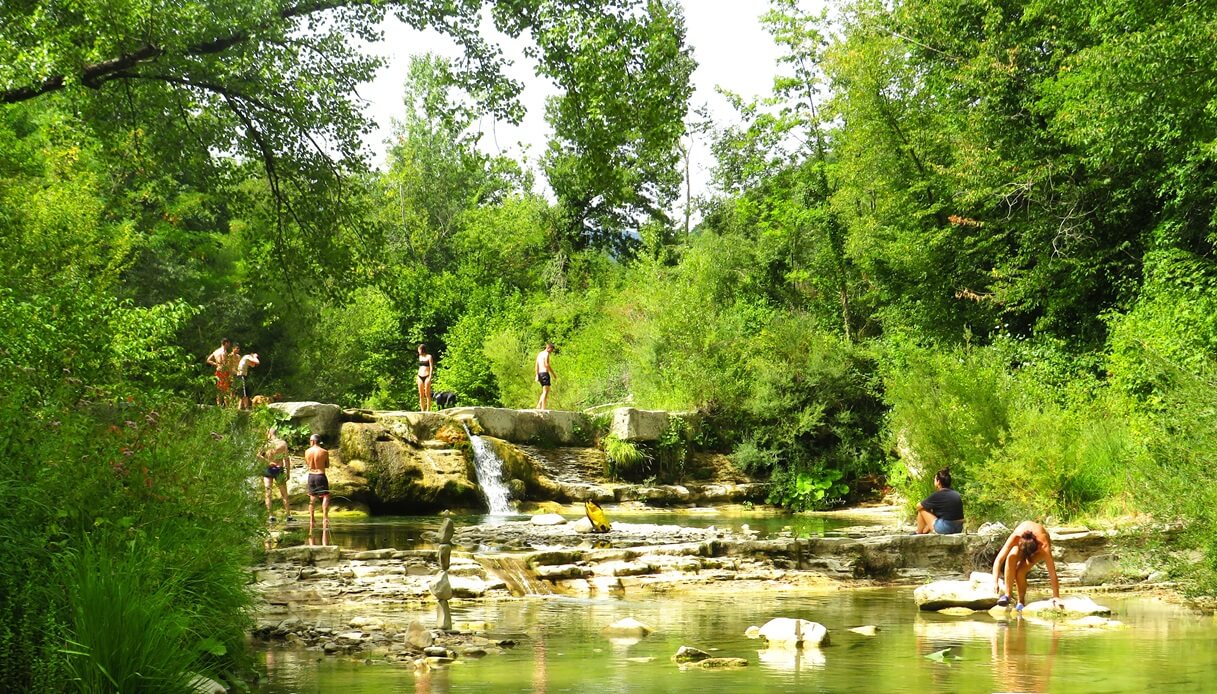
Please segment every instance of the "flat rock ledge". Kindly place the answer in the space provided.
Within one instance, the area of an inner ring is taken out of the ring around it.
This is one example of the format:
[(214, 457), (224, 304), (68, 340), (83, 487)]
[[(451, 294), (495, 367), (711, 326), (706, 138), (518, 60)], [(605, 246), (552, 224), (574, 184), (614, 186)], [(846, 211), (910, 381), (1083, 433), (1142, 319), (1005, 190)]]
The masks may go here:
[[(448, 577), (457, 600), (510, 599), (533, 595), (559, 594), (583, 597), (757, 591), (835, 590), (843, 580), (907, 584), (968, 573), (972, 543), (985, 541), (974, 536), (867, 535), (859, 537), (776, 538), (758, 539), (748, 533), (670, 525), (615, 523), (613, 531), (603, 535), (579, 534), (571, 523), (542, 527), (525, 520), (459, 529)], [(269, 550), (263, 563), (254, 568), (254, 589), (263, 602), (261, 613), (271, 619), (317, 611), (342, 614), (382, 606), (434, 604), (428, 586), (439, 569), (433, 549), (350, 551), (331, 546), (300, 546)], [(1077, 562), (1057, 561), (1063, 585), (1076, 585), (1085, 557)], [(958, 599), (927, 598), (918, 603), (926, 610), (962, 604)], [(1087, 547), (1096, 552), (1107, 552), (1108, 535), (1086, 535)], [(975, 597), (975, 610), (992, 608), (997, 599), (991, 592)], [(1065, 558), (1075, 555), (1068, 539), (1053, 544)]]

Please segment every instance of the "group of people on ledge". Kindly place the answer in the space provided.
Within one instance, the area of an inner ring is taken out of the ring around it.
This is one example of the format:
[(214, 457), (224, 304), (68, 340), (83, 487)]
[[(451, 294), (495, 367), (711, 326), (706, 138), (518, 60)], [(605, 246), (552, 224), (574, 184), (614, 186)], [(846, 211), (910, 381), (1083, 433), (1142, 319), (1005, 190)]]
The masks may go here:
[(217, 389), (216, 402), (217, 406), (225, 406), (233, 402), (233, 377), (239, 381), (240, 395), (237, 401), (239, 409), (249, 409), (251, 405), (251, 390), (248, 384), (249, 369), (260, 364), (258, 353), (241, 354), (241, 346), (225, 337), (218, 348), (208, 355), (205, 362), (214, 368)]
[[(419, 400), (419, 411), (430, 411), (432, 402), (444, 406), (455, 401), (455, 394), (446, 392), (433, 393), (432, 385), (435, 368), (435, 357), (428, 352), (425, 344), (419, 344), (417, 348), (418, 356), (418, 366), (416, 378)], [(545, 346), (537, 355), (534, 361), (534, 379), (541, 387), (541, 392), (536, 409), (543, 410), (548, 409), (548, 399), (552, 384), (557, 379), (549, 356), (557, 351), (555, 345), (547, 342)]]
[[(1010, 604), (1012, 591), (1017, 590), (1016, 608), (1020, 613), (1026, 603), (1027, 575), (1036, 564), (1043, 562), (1047, 570), (1052, 591), (1052, 602), (1055, 607), (1059, 600), (1059, 582), (1052, 554), (1049, 534), (1042, 524), (1028, 520), (1020, 523), (1009, 536), (995, 558), (992, 569), (995, 591), (999, 596), (997, 604), (1004, 607)], [(964, 514), (962, 496), (952, 488), (952, 478), (949, 468), (943, 468), (936, 473), (934, 479), (935, 491), (916, 505), (915, 534), (935, 533), (945, 535), (962, 533), (964, 529)]]

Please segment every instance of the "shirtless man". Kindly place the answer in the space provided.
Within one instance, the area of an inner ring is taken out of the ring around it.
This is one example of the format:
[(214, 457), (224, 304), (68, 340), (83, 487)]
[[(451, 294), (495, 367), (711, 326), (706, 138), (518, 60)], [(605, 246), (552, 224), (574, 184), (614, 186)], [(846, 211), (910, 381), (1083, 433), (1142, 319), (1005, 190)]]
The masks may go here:
[(319, 445), (320, 437), (317, 433), (310, 436), (310, 446), (306, 451), (304, 456), (308, 469), (307, 483), (309, 498), (309, 532), (311, 537), (315, 523), (315, 501), (319, 495), (322, 499), (323, 521), (323, 533), (328, 530), (328, 511), (330, 494), (328, 480), (326, 473), (328, 466), (328, 451)]
[[(1024, 521), (1016, 527), (999, 552), (993, 564), (993, 574), (995, 591), (999, 594), (998, 606), (1008, 606), (1013, 588), (1017, 587), (1018, 597), (1016, 609), (1020, 614), (1026, 602), (1027, 575), (1033, 566), (1041, 560), (1045, 563), (1051, 585), (1053, 606), (1057, 608), (1059, 599), (1059, 583), (1051, 550), (1051, 542), (1047, 531), (1041, 524), (1031, 521)], [(1003, 594), (1001, 578), (1004, 569), (1005, 591)]]
[(556, 349), (553, 343), (546, 343), (545, 347), (537, 356), (535, 362), (535, 378), (542, 387), (541, 395), (538, 402), (537, 409), (546, 411), (548, 403), (548, 397), (552, 382), (556, 375), (550, 362), (550, 356)]
[(268, 443), (257, 455), (268, 463), (263, 475), (266, 508), (271, 521), (273, 522), (272, 500), (272, 487), (277, 485), (282, 499), (285, 515), (285, 522), (290, 519), (289, 499), (287, 490), (288, 468), (288, 445), (286, 441), (278, 437), (276, 430), (272, 428), (268, 433)]
[(222, 406), (227, 399), (231, 384), (231, 371), (227, 369), (228, 355), (232, 345), (231, 341), (227, 337), (221, 339), (221, 347), (210, 353), (205, 362), (214, 367), (215, 372), (217, 392), (216, 401), (217, 406)]
[(236, 369), (236, 375), (240, 382), (241, 394), (239, 405), (239, 409), (248, 410), (251, 406), (251, 402), (247, 380), (249, 368), (260, 364), (258, 353), (252, 353), (240, 357)]

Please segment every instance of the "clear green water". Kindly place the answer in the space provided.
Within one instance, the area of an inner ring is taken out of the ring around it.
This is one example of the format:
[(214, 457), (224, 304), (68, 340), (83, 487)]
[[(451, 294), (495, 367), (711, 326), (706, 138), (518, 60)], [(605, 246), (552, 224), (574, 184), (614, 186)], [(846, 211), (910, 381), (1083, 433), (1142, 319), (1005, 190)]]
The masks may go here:
[[(648, 512), (644, 513), (618, 513), (610, 509), (610, 520), (623, 523), (669, 525), (702, 528), (713, 526), (724, 529), (739, 530), (745, 525), (758, 533), (760, 539), (786, 531), (801, 537), (829, 534), (850, 524), (846, 521), (822, 516), (749, 513)], [(360, 550), (389, 548), (402, 549), (427, 549), (434, 548), (425, 535), (436, 531), (443, 518), (432, 516), (388, 516), (353, 519), (332, 519), (329, 542), (345, 549)], [(515, 521), (529, 518), (525, 516), (498, 517), (475, 515), (452, 517), (458, 528), (509, 519)], [(577, 514), (567, 513), (567, 518), (577, 518)]]
[[(739, 594), (733, 596), (662, 598), (640, 601), (540, 598), (483, 605), (454, 603), (454, 622), (489, 622), (493, 633), (520, 638), (520, 644), (506, 654), (461, 661), (447, 669), (417, 675), (409, 665), (364, 662), (323, 656), (319, 653), (273, 649), (263, 654), (269, 678), (256, 689), (262, 692), (429, 692), (433, 693), (684, 692), (703, 694), (746, 692), (1081, 692), (1217, 692), (1217, 622), (1149, 598), (1098, 597), (1128, 626), (1114, 631), (1084, 631), (1022, 621), (999, 624), (983, 613), (968, 619), (919, 614), (907, 589), (841, 591), (824, 595)], [(743, 637), (746, 628), (779, 616), (801, 617), (822, 623), (830, 630), (832, 644), (817, 651), (758, 653), (759, 642)], [(749, 667), (731, 671), (680, 670), (669, 658), (683, 644), (714, 651), (714, 655), (747, 658)], [(629, 615), (655, 626), (658, 632), (637, 642), (613, 642), (599, 634), (602, 627)], [(847, 627), (874, 623), (882, 629), (874, 638), (851, 634)], [(949, 648), (950, 664), (930, 661), (925, 655)], [(394, 615), (430, 623), (431, 611)]]

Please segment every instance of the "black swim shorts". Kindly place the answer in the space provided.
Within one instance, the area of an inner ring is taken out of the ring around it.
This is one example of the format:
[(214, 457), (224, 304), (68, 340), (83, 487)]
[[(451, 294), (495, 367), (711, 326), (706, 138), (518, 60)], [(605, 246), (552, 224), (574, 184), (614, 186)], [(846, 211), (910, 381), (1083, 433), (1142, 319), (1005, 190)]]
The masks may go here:
[(279, 465), (274, 465), (272, 464), (267, 467), (264, 472), (264, 477), (268, 478), (275, 479), (282, 475), (284, 471), (283, 467)]
[(538, 376), (538, 380), (541, 386), (547, 387), (551, 385), (551, 378), (549, 372), (541, 372)]
[(329, 494), (328, 483), (328, 477), (323, 473), (309, 473), (307, 481), (308, 492), (310, 496), (325, 495)]

